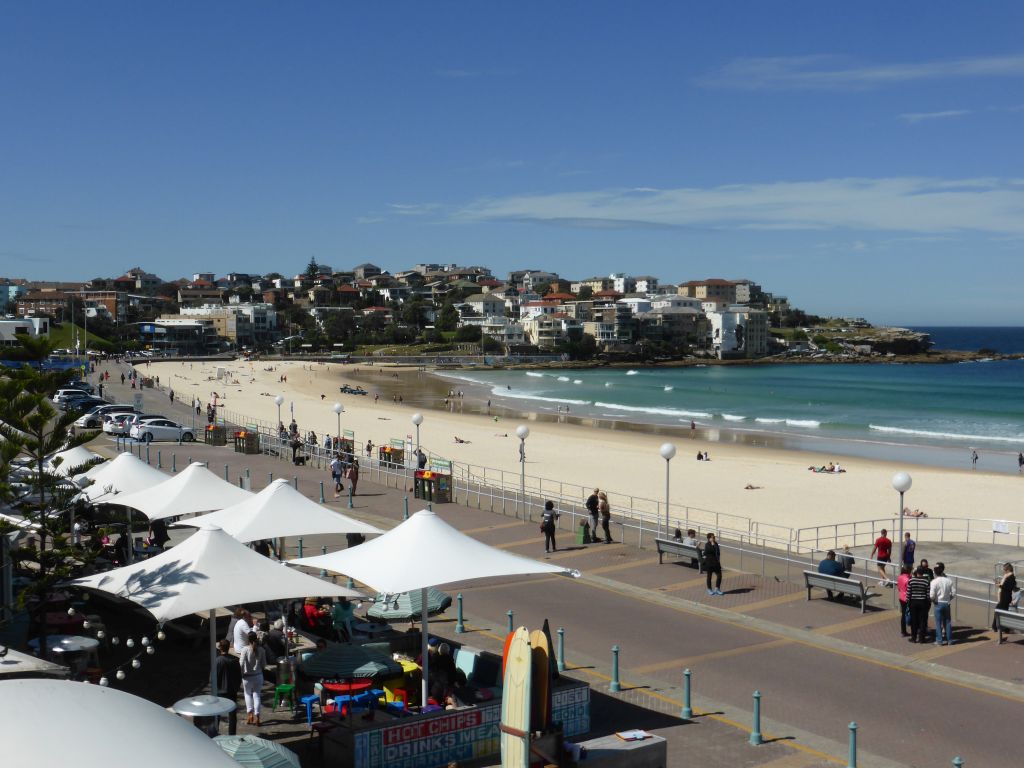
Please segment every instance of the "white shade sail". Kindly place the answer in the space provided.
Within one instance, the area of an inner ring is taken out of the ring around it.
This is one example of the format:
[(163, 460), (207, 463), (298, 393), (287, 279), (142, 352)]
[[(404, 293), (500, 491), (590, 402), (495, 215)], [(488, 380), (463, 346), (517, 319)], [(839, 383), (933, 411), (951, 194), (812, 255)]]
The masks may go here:
[(240, 503), (252, 497), (251, 493), (229, 483), (208, 470), (205, 465), (195, 462), (176, 475), (168, 477), (160, 484), (132, 493), (119, 496), (116, 503), (139, 511), (151, 520), (180, 515), (218, 510)]
[[(77, 768), (134, 768), (141, 763), (148, 768), (179, 768), (183, 766), (202, 766), (206, 768), (238, 768), (238, 764), (222, 751), (217, 744), (189, 722), (144, 699), (115, 689), (78, 682), (37, 679), (14, 679), (0, 682), (0, 721), (3, 725), (4, 764), (12, 766), (73, 766)], [(108, 736), (117, 742), (109, 748), (101, 748), (97, 740), (104, 741)]]
[(381, 534), (381, 530), (373, 526), (317, 504), (300, 493), (285, 479), (277, 479), (261, 491), (239, 504), (189, 520), (184, 520), (181, 524), (199, 527), (205, 523), (218, 526), (242, 543), (281, 537), (336, 533)]
[[(55, 453), (47, 459), (47, 467), (55, 474), (67, 477), (71, 470), (104, 458), (82, 446), (77, 446), (68, 450)], [(55, 462), (59, 459), (59, 465)]]
[(514, 554), (488, 545), (467, 536), (445, 522), (434, 512), (425, 510), (416, 513), (407, 520), (379, 537), (359, 546), (323, 555), (291, 560), (290, 564), (321, 568), (346, 575), (369, 585), (378, 591), (390, 594), (482, 578), (534, 574), (554, 574), (579, 575), (576, 571)]
[(83, 490), (82, 495), (86, 500), (95, 503), (121, 503), (114, 500), (114, 496), (131, 494), (166, 482), (170, 477), (128, 452), (120, 454), (111, 461), (91, 469), (82, 475), (76, 476), (75, 481), (81, 484), (83, 478), (91, 479), (94, 483)]
[(205, 526), (183, 542), (160, 554), (138, 563), (71, 581), (70, 585), (99, 590), (125, 598), (146, 609), (161, 623), (186, 615), (232, 605), (261, 601), (275, 601), (310, 596), (361, 597), (361, 593), (297, 571), (257, 553), (215, 526)]

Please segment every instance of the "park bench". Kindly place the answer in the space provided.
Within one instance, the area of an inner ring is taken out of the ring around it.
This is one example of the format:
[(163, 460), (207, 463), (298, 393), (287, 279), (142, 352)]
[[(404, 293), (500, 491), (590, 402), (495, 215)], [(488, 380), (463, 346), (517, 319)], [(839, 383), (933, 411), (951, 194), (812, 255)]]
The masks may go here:
[(1004, 642), (1003, 635), (1005, 631), (1024, 631), (1024, 614), (1002, 610), (995, 610), (994, 612), (999, 638), (999, 644)]
[(663, 563), (663, 558), (664, 554), (668, 554), (686, 558), (687, 557), (696, 563), (699, 572), (703, 572), (703, 567), (704, 561), (702, 551), (698, 546), (685, 544), (681, 541), (673, 539), (656, 538), (656, 544), (659, 557), (659, 565)]
[(864, 584), (859, 580), (830, 575), (814, 571), (803, 571), (807, 593), (807, 599), (811, 600), (811, 588), (818, 588), (851, 596), (859, 600), (863, 614), (866, 610), (866, 600), (872, 596), (865, 591)]

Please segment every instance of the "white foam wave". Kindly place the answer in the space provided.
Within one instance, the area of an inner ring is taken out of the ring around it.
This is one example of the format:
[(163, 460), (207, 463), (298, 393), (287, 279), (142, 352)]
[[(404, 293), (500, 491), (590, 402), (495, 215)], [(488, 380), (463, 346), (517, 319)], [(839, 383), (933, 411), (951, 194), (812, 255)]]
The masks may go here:
[(543, 373), (528, 371), (525, 375), (529, 377), (533, 377), (540, 378), (544, 377)]
[(626, 375), (629, 376), (637, 375), (638, 371), (634, 370), (630, 370), (626, 372)]
[(869, 429), (885, 433), (899, 434), (941, 439), (954, 439), (959, 440), (999, 442), (1018, 443), (1022, 441), (1022, 436), (991, 436), (940, 432), (924, 430), (918, 430), (869, 424)]
[(612, 385), (612, 383), (610, 382), (605, 382), (604, 385), (606, 387), (611, 387)]
[(578, 379), (574, 379), (573, 382), (574, 384), (578, 385), (583, 383), (582, 380)]
[(723, 413), (721, 417), (727, 421), (735, 422), (744, 421), (747, 417), (740, 415), (735, 415)]
[(788, 426), (804, 427), (815, 428), (820, 427), (820, 421), (810, 420), (786, 419), (785, 422)]
[(491, 392), (496, 396), (508, 398), (529, 400), (574, 405), (589, 405), (590, 401), (584, 400), (561, 398), (547, 397), (536, 395), (526, 394), (522, 394), (505, 390), (499, 387), (495, 387)]
[(465, 375), (461, 375), (449, 372), (438, 372), (437, 375), (443, 378), (464, 381), (476, 384), (485, 384), (488, 383), (480, 379)]
[(759, 417), (754, 420), (759, 423), (772, 424), (783, 423), (787, 420), (780, 418), (769, 418)]
[(669, 386), (665, 386), (664, 385), (663, 390), (667, 392), (672, 391), (673, 391), (674, 387), (670, 385)]
[(693, 418), (712, 418), (712, 414), (704, 412), (688, 411), (680, 409), (631, 406), (595, 401), (595, 407), (601, 407), (613, 410), (635, 413), (644, 413), (654, 415), (658, 415)]
[(561, 376), (557, 377), (557, 380), (561, 382), (567, 382), (571, 380), (568, 377), (564, 376)]

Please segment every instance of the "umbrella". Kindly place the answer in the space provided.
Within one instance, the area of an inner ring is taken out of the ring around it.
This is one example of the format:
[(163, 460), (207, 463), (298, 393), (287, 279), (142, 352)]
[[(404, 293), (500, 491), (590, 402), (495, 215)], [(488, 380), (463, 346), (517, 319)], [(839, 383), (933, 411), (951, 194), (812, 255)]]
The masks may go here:
[[(72, 580), (70, 585), (103, 591), (129, 600), (146, 609), (161, 623), (187, 615), (220, 607), (258, 601), (281, 600), (307, 596), (329, 596), (360, 597), (361, 593), (290, 569), (257, 553), (215, 526), (206, 526), (176, 546), (146, 560), (110, 571)], [(214, 616), (210, 616), (211, 676), (215, 657)], [(211, 691), (216, 692), (215, 681), (211, 681)]]
[(301, 664), (302, 671), (309, 677), (316, 678), (391, 677), (402, 676), (403, 668), (387, 654), (363, 646), (346, 643), (330, 643), (325, 650), (317, 652)]
[(258, 737), (247, 735), (238, 735), (234, 736), (217, 736), (212, 741), (238, 764), (255, 768), (300, 768), (300, 763), (297, 755), (286, 747), (278, 743)]
[(180, 515), (223, 509), (251, 498), (252, 494), (222, 479), (208, 470), (204, 464), (195, 462), (175, 476), (166, 477), (164, 482), (136, 492), (119, 496), (115, 503), (138, 510), (151, 520)]
[(39, 679), (0, 680), (0, 722), (4, 723), (3, 742), (5, 766), (73, 766), (77, 768), (118, 768), (143, 764), (148, 768), (179, 768), (183, 766), (202, 766), (206, 768), (239, 768), (206, 735), (186, 721), (152, 702), (116, 689), (86, 683)]
[(89, 501), (95, 503), (121, 503), (113, 497), (119, 494), (128, 495), (161, 484), (169, 479), (167, 475), (137, 458), (129, 453), (121, 453), (113, 460), (93, 468), (74, 479), (80, 486), (86, 478), (94, 482), (82, 491), (82, 496)]
[[(293, 564), (326, 569), (352, 577), (382, 592), (390, 594), (418, 590), (425, 594), (429, 587), (482, 578), (530, 574), (556, 574), (579, 576), (578, 571), (516, 555), (482, 543), (460, 532), (445, 522), (433, 511), (424, 510), (416, 513), (407, 520), (379, 537), (359, 546), (330, 554), (288, 561)], [(421, 636), (423, 666), (422, 701), (426, 702), (428, 697), (428, 618), (424, 616)]]
[(181, 523), (185, 525), (199, 526), (205, 523), (217, 525), (241, 542), (248, 542), (282, 537), (334, 533), (381, 534), (380, 529), (317, 504), (300, 493), (285, 479), (277, 479), (261, 491), (240, 503)]
[(46, 466), (47, 470), (61, 476), (67, 477), (72, 469), (98, 462), (103, 462), (104, 458), (82, 446), (77, 447), (54, 454), (47, 459)]
[[(388, 621), (408, 621), (419, 620), (422, 610), (422, 590), (394, 594), (378, 594), (374, 599), (374, 604), (367, 612), (367, 617)], [(432, 587), (427, 590), (428, 616), (434, 616), (443, 612), (451, 605), (452, 599), (450, 595)]]

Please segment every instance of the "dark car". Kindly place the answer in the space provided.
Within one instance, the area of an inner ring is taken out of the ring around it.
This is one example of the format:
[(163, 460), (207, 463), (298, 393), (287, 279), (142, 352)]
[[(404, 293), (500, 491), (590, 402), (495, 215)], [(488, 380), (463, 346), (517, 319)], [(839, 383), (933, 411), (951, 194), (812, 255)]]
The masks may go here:
[(349, 394), (362, 395), (367, 395), (368, 391), (360, 387), (353, 387), (349, 385), (344, 385), (339, 388), (341, 393)]

